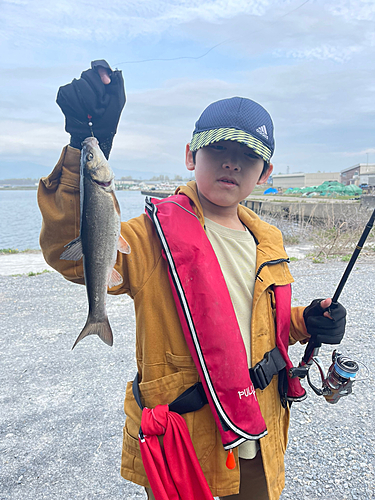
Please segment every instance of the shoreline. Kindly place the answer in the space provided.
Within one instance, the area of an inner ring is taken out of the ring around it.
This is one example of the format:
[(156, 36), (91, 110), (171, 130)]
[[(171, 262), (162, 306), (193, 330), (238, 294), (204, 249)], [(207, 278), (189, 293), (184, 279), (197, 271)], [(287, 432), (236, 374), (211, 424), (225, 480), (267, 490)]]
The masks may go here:
[(32, 273), (37, 274), (48, 271), (49, 272), (56, 272), (53, 268), (46, 263), (41, 250), (26, 250), (26, 251), (15, 253), (0, 253), (0, 276), (12, 276)]
[[(45, 261), (41, 250), (26, 250), (15, 253), (0, 253), (0, 276), (11, 276), (33, 274), (40, 274), (44, 272), (57, 272), (50, 266)], [(309, 262), (312, 260), (307, 256), (313, 251), (313, 245), (309, 244), (298, 244), (296, 245), (286, 245), (285, 249), (290, 259)], [(370, 254), (365, 251), (359, 255), (359, 260), (368, 260), (373, 261), (375, 256), (374, 251)], [(327, 262), (332, 259), (340, 262), (341, 258), (336, 256), (328, 259)]]

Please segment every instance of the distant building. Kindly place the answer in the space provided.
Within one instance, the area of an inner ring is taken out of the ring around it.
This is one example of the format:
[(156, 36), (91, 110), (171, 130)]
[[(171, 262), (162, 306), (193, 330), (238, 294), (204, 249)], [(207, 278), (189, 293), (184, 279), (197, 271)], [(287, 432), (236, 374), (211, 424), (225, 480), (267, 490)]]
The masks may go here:
[(285, 174), (273, 175), (273, 187), (278, 188), (286, 189), (288, 188), (317, 186), (321, 184), (326, 181), (340, 181), (340, 172), (327, 172), (307, 173), (299, 172), (301, 173)]
[(280, 174), (272, 176), (273, 184), (274, 188), (279, 188), (286, 189), (290, 187), (304, 187), (305, 177), (305, 173), (297, 173), (295, 174)]
[(305, 176), (305, 186), (309, 187), (310, 186), (316, 186), (320, 185), (324, 182), (329, 181), (335, 181), (340, 182), (340, 172), (318, 172), (316, 173), (306, 173)]
[(346, 185), (353, 184), (360, 186), (363, 185), (375, 186), (375, 164), (368, 164), (362, 163), (349, 167), (341, 171), (341, 180), (340, 182)]

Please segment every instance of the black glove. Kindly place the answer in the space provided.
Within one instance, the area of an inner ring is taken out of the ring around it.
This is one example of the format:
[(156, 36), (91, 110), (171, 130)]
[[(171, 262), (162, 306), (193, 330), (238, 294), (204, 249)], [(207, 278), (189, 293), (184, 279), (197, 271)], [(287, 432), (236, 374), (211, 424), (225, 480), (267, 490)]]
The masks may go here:
[[(346, 320), (346, 309), (339, 303), (332, 303), (329, 308), (323, 309), (320, 304), (325, 299), (315, 299), (309, 306), (305, 308), (303, 315), (307, 330), (315, 344), (315, 345), (323, 343), (328, 344), (339, 344), (344, 336)], [(325, 311), (328, 311), (332, 319), (323, 316)]]
[[(121, 113), (126, 101), (122, 71), (113, 71), (105, 60), (98, 60), (91, 63), (91, 69), (82, 72), (80, 80), (74, 79), (71, 83), (59, 88), (56, 101), (65, 116), (65, 129), (71, 136), (70, 146), (80, 149), (82, 141), (93, 134), (98, 139), (101, 149), (108, 160), (114, 136), (116, 132)], [(107, 68), (111, 82), (106, 85), (102, 82), (97, 67)]]

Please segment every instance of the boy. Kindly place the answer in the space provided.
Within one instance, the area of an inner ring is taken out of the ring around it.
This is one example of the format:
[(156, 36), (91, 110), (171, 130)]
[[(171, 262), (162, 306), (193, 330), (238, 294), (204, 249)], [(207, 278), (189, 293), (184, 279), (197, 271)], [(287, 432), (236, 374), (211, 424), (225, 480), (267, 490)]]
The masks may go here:
[[(122, 224), (122, 234), (131, 247), (131, 255), (118, 254), (116, 267), (125, 281), (109, 291), (114, 294), (127, 293), (134, 299), (136, 318), (136, 355), (138, 371), (135, 383), (128, 382), (125, 401), (126, 422), (124, 430), (121, 472), (124, 478), (146, 487), (148, 497), (158, 500), (177, 499), (201, 499), (215, 496), (238, 499), (277, 500), (284, 486), (284, 461), (289, 420), (289, 402), (305, 398), (304, 390), (286, 376), (289, 361), (284, 343), (304, 342), (311, 336), (318, 336), (321, 342), (340, 343), (345, 330), (345, 309), (329, 299), (315, 301), (308, 307), (289, 308), (285, 301), (292, 281), (280, 232), (239, 204), (259, 184), (266, 182), (273, 168), (270, 162), (274, 149), (273, 126), (270, 116), (260, 105), (248, 99), (235, 97), (211, 104), (197, 121), (191, 143), (186, 148), (186, 165), (197, 179), (177, 189), (177, 197), (147, 202), (147, 213)], [(46, 261), (74, 283), (84, 283), (82, 262), (59, 260), (64, 245), (79, 235), (79, 143), (93, 132), (108, 158), (125, 98), (121, 73), (110, 69), (105, 61), (96, 61), (79, 79), (60, 89), (57, 100), (66, 117), (66, 129), (72, 137), (51, 175), (41, 180), (37, 197), (44, 221), (40, 241)], [(165, 457), (153, 438), (152, 433), (164, 435)], [(273, 368), (263, 381), (255, 375), (272, 364)], [(168, 465), (164, 462), (180, 447), (182, 451)], [(189, 400), (191, 391), (199, 396), (197, 405)], [(182, 394), (190, 401), (178, 411)], [(195, 450), (189, 448), (190, 437)]]

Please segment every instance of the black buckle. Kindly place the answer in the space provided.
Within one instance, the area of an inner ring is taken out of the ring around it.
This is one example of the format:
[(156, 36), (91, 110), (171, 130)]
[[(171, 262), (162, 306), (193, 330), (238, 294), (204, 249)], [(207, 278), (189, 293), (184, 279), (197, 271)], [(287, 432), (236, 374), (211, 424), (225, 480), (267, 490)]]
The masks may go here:
[[(201, 382), (198, 382), (186, 390), (172, 402), (168, 405), (170, 410), (176, 413), (181, 414), (197, 411), (208, 403), (207, 397), (205, 393)], [(142, 404), (139, 386), (139, 374), (137, 372), (132, 385), (132, 389), (134, 397), (140, 409), (143, 410), (143, 404)]]
[(255, 389), (259, 389), (264, 390), (270, 383), (274, 375), (275, 375), (286, 366), (286, 363), (277, 347), (274, 348), (274, 349), (266, 353), (261, 361), (257, 363), (254, 367), (249, 370), (251, 379)]

